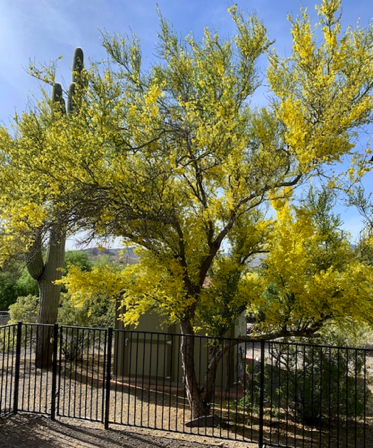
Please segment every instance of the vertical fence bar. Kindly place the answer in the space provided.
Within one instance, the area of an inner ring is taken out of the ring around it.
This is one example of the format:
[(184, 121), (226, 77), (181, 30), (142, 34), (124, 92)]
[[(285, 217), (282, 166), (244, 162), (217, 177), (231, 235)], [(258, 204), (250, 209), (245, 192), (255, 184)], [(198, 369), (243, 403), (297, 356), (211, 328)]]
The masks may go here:
[(366, 417), (367, 417), (366, 413), (367, 407), (367, 395), (366, 391), (367, 387), (367, 365), (366, 363), (367, 351), (364, 351), (364, 362), (363, 366), (364, 382), (364, 393), (363, 391), (364, 397), (364, 412), (363, 419), (364, 417), (363, 430), (363, 436), (364, 448), (366, 445), (366, 430), (367, 422)]
[(357, 381), (358, 373), (358, 350), (355, 350), (355, 395), (354, 399), (355, 409), (355, 448), (357, 448), (357, 422), (358, 416), (357, 417), (358, 410), (357, 412), (358, 406), (358, 395), (357, 393), (358, 389), (358, 385)]
[(108, 343), (107, 348), (108, 346), (107, 356), (106, 361), (107, 359), (106, 380), (106, 385), (105, 406), (105, 429), (109, 429), (109, 423), (110, 401), (110, 391), (111, 369), (111, 358), (112, 346), (113, 332), (113, 328), (109, 326), (108, 333)]
[[(59, 338), (60, 345), (59, 348), (59, 366), (58, 385), (58, 390), (61, 391), (61, 382), (62, 360), (62, 356), (63, 334), (63, 329), (61, 326), (59, 333), (60, 333)], [(61, 397), (61, 393), (58, 393), (57, 398), (57, 415), (61, 415), (60, 412)], [(65, 392), (66, 372), (66, 368), (64, 369), (63, 378), (63, 391), (64, 389), (63, 397), (65, 396)], [(62, 401), (62, 407), (64, 411), (64, 404), (65, 402), (64, 397)], [(66, 365), (66, 357), (64, 361), (65, 367)], [(62, 413), (63, 415), (63, 410)]]
[[(140, 333), (137, 333), (136, 343), (135, 358), (135, 374), (134, 395), (134, 407), (133, 416), (134, 414), (133, 420), (133, 424), (136, 425), (136, 415), (137, 399), (138, 387), (137, 383), (138, 377), (138, 367), (139, 347), (139, 339)], [(144, 338), (144, 343), (143, 341), (142, 346), (143, 350), (145, 347), (145, 334), (141, 333), (142, 334)], [(162, 419), (162, 423), (163, 425), (163, 421)]]
[(18, 410), (18, 401), (19, 389), (20, 367), (21, 343), (22, 333), (22, 322), (18, 322), (17, 327), (17, 333), (16, 352), (15, 373), (14, 395), (14, 413), (17, 414)]
[(349, 350), (350, 349), (346, 348), (346, 379), (345, 377), (346, 385), (346, 400), (345, 398), (346, 410), (345, 414), (346, 416), (346, 447), (348, 447), (349, 417), (349, 404), (348, 400), (349, 394), (349, 380), (348, 376), (349, 372)]
[[(106, 329), (104, 332), (104, 349), (103, 364), (102, 368), (104, 373), (102, 383), (102, 390), (104, 391), (106, 387), (105, 378), (105, 362), (107, 358), (108, 335), (108, 331)], [(106, 402), (104, 402), (104, 393), (102, 394), (101, 407), (101, 415), (102, 421), (105, 421), (105, 416)], [(99, 340), (98, 363), (97, 370), (99, 374), (100, 371), (100, 360), (101, 340), (101, 336), (102, 332), (100, 332)], [(98, 415), (98, 399), (96, 402), (96, 415)], [(109, 377), (111, 373), (112, 372), (110, 372)]]
[[(15, 369), (16, 361), (13, 355), (11, 356), (10, 369), (10, 375), (9, 396), (9, 412), (11, 412), (11, 402), (13, 396), (14, 398), (14, 389)], [(9, 338), (9, 343), (11, 339), (12, 340), (14, 346), (15, 335), (17, 327), (12, 327), (12, 339)], [(9, 363), (8, 366), (9, 368)]]
[[(114, 366), (114, 375), (116, 378), (114, 392), (114, 414), (113, 419), (116, 424), (117, 422), (117, 400), (120, 401), (121, 405), (120, 409), (123, 409), (124, 390), (123, 379), (125, 375), (125, 367), (126, 345), (126, 333), (122, 331), (118, 332), (119, 331), (115, 332), (116, 337), (115, 341), (114, 356), (115, 361)], [(118, 382), (118, 378), (120, 374), (122, 378), (121, 385), (121, 393), (119, 396), (118, 389), (119, 389)], [(123, 340), (122, 347), (122, 359), (119, 358), (119, 347)], [(123, 415), (121, 411), (120, 414), (120, 424), (122, 424)]]
[[(4, 367), (5, 355), (7, 352), (5, 343), (6, 339), (6, 328), (2, 328), (1, 331), (3, 337), (2, 350), (2, 362), (0, 368), (1, 373), (0, 382), (0, 416), (2, 416), (2, 411), (3, 407), (2, 403), (3, 397), (4, 375), (4, 371), (5, 371)], [(4, 411), (5, 413), (5, 409), (4, 407)]]
[(57, 361), (58, 341), (58, 323), (54, 324), (53, 333), (53, 355), (52, 376), (52, 380), (51, 403), (51, 418), (54, 422), (55, 418), (56, 408), (56, 397), (57, 375)]
[[(140, 421), (140, 427), (144, 426), (143, 425), (143, 410), (144, 398), (143, 400), (144, 394), (144, 387), (145, 367), (145, 354), (146, 350), (147, 334), (144, 333), (143, 351), (142, 354), (142, 375), (141, 394), (141, 402)], [(149, 359), (151, 359), (150, 357), (149, 355)], [(151, 360), (149, 363), (151, 364)]]
[[(177, 432), (178, 430), (178, 416), (179, 404), (178, 406), (179, 400), (179, 386), (180, 380), (179, 382), (180, 374), (180, 336), (174, 335), (175, 342), (175, 346), (177, 343), (178, 351), (177, 349), (176, 374), (176, 378), (177, 396), (176, 400), (177, 402), (175, 416), (175, 428)], [(182, 397), (181, 406), (183, 407), (184, 400), (185, 396), (185, 390), (183, 387), (183, 392), (184, 396)], [(215, 396), (213, 400), (215, 401)]]
[[(6, 360), (5, 373), (6, 371), (5, 380), (5, 404), (8, 398), (9, 371), (9, 356), (6, 356)], [(10, 351), (10, 332), (11, 328), (12, 328), (13, 337), (14, 339), (14, 327), (10, 327), (7, 328), (8, 339), (7, 346), (8, 346), (7, 350)], [(11, 406), (11, 393), (9, 393), (9, 409)], [(5, 337), (4, 339), (4, 346), (5, 344)], [(9, 412), (11, 412), (10, 409)]]
[(264, 373), (265, 365), (265, 340), (260, 341), (261, 346), (260, 365), (260, 397), (259, 410), (260, 414), (259, 419), (259, 434), (258, 447), (260, 448), (264, 447), (263, 441), (264, 437), (264, 386), (265, 388), (264, 381), (265, 377)]

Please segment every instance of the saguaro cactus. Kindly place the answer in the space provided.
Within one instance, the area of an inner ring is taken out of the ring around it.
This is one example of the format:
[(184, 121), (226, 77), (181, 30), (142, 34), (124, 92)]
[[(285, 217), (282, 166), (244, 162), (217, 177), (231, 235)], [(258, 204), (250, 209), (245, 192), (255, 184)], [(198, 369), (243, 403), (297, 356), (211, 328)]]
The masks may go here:
[[(62, 276), (62, 271), (64, 264), (66, 233), (66, 226), (60, 223), (53, 223), (48, 227), (49, 237), (47, 243), (47, 250), (45, 260), (42, 253), (42, 235), (43, 229), (39, 229), (35, 235), (35, 242), (28, 255), (28, 269), (31, 276), (37, 280), (39, 289), (39, 310), (37, 322), (43, 324), (54, 324), (57, 319), (58, 309), (60, 297), (61, 286), (56, 284), (56, 280), (60, 280)], [(84, 66), (83, 52), (81, 48), (77, 48), (74, 53), (72, 72), (72, 82), (69, 87), (67, 105), (67, 112), (61, 84), (55, 83), (53, 87), (52, 96), (53, 108), (59, 102), (63, 114), (71, 114), (78, 108), (79, 96), (75, 93), (83, 88), (84, 76), (83, 72)], [(51, 341), (53, 330), (48, 327), (40, 327), (38, 334), (38, 338), (36, 350), (36, 368), (46, 368), (52, 364), (52, 351), (53, 347)], [(53, 217), (50, 217), (52, 222)]]

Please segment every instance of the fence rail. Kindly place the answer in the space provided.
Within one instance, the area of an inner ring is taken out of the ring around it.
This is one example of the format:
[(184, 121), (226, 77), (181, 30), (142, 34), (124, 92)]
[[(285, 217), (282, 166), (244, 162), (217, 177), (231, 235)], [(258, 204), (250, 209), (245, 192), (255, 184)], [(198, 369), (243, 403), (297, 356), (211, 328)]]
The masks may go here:
[[(187, 336), (187, 342), (193, 345), (198, 390), (208, 389), (205, 379), (205, 372), (212, 355), (221, 349), (225, 354), (218, 363), (214, 391), (207, 406), (210, 416), (193, 420), (190, 405), (186, 395), (180, 348), (183, 336), (176, 334), (19, 323), (0, 327), (0, 417), (21, 411), (65, 417), (101, 422), (108, 428), (110, 424), (127, 425), (256, 443), (260, 446), (367, 448), (373, 446), (373, 409), (372, 390), (373, 350), (280, 342), (256, 342), (225, 338), (211, 338), (200, 336)], [(42, 353), (49, 353), (48, 348), (40, 351), (40, 344), (46, 340), (44, 334), (53, 335), (50, 342), (54, 351), (48, 367), (40, 369), (36, 365), (46, 365), (45, 359), (35, 359)]]

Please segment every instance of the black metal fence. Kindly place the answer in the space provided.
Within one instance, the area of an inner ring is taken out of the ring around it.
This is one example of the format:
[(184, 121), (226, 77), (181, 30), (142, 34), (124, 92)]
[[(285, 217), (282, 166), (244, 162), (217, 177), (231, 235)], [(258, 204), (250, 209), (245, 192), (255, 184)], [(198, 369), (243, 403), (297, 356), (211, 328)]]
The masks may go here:
[[(198, 387), (208, 386), (204, 382), (207, 361), (216, 348), (223, 348), (225, 355), (218, 364), (214, 393), (209, 404), (210, 417), (193, 421), (183, 382), (183, 373), (180, 349), (182, 335), (175, 334), (18, 323), (0, 327), (0, 416), (6, 416), (19, 411), (46, 414), (53, 419), (58, 416), (101, 422), (108, 428), (110, 424), (127, 425), (194, 434), (255, 443), (259, 446), (367, 448), (373, 446), (373, 405), (372, 394), (373, 350), (278, 342), (257, 342), (196, 336), (188, 336), (194, 343), (195, 365)], [(53, 354), (49, 368), (37, 369), (36, 359), (37, 345), (44, 340), (43, 333), (52, 334)]]

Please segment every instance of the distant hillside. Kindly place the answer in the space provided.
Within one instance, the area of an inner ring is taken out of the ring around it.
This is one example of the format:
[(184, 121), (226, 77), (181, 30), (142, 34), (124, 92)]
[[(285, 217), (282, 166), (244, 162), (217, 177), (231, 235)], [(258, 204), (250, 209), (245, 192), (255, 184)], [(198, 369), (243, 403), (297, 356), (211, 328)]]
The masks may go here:
[(120, 264), (134, 264), (139, 262), (138, 257), (134, 253), (133, 248), (119, 249), (103, 249), (95, 247), (94, 248), (82, 249), (81, 251), (87, 254), (91, 262), (97, 262), (105, 258), (109, 258), (109, 262), (114, 262)]
[[(87, 254), (91, 262), (98, 262), (105, 258), (108, 258), (109, 263), (112, 262), (124, 265), (127, 264), (134, 264), (139, 262), (139, 258), (134, 252), (134, 248), (132, 247), (124, 249), (114, 248), (116, 249), (103, 249), (96, 247), (93, 248), (83, 249), (81, 251)], [(266, 254), (260, 254), (253, 259), (250, 263), (250, 266), (255, 267), (261, 264), (263, 258), (265, 258)]]

